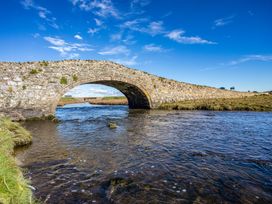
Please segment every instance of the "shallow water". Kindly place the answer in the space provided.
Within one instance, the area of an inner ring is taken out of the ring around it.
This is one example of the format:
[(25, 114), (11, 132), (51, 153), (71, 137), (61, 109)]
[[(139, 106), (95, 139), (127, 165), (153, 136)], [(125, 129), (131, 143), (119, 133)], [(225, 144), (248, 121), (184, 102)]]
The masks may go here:
[[(125, 106), (96, 106), (79, 104), (57, 109), (56, 114), (61, 122), (57, 124), (47, 121), (36, 121), (24, 123), (26, 127), (33, 133), (34, 139), (33, 144), (28, 148), (20, 149), (16, 152), (17, 156), (23, 163), (27, 173), (36, 189), (35, 196), (45, 203), (272, 203), (272, 113), (248, 112), (220, 112), (198, 111), (164, 111), (130, 110)], [(118, 126), (115, 130), (107, 127), (110, 121), (116, 122)]]

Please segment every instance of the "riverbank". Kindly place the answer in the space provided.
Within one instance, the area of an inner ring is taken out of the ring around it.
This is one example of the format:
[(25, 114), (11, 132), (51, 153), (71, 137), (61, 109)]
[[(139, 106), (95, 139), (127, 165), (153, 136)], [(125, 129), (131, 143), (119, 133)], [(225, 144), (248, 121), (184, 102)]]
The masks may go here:
[(58, 106), (62, 106), (68, 104), (85, 103), (87, 103), (99, 105), (127, 105), (128, 103), (127, 98), (123, 96), (114, 96), (112, 97), (105, 97), (87, 98), (83, 98), (65, 97), (61, 98), (58, 104)]
[(30, 188), (29, 183), (23, 176), (21, 169), (17, 165), (14, 157), (13, 152), (14, 147), (30, 144), (32, 140), (31, 134), (26, 130), (18, 123), (13, 122), (6, 118), (0, 118), (0, 203), (6, 204), (15, 203), (25, 204), (34, 202), (33, 199), (32, 192)]
[(272, 111), (272, 94), (261, 94), (257, 95), (239, 98), (232, 98), (224, 99), (226, 98), (218, 99), (213, 99), (189, 100), (172, 103), (165, 103), (159, 106), (159, 109), (168, 110), (202, 110), (225, 111)]

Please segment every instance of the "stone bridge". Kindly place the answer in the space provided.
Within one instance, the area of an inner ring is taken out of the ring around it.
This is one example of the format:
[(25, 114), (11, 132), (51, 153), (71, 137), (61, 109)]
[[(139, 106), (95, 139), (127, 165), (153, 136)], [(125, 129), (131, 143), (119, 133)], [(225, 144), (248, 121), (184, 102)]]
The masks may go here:
[(234, 98), (249, 95), (252, 93), (247, 93), (225, 90), (175, 81), (152, 75), (142, 71), (131, 69), (119, 64), (108, 61), (86, 60), (66, 60), (64, 61), (51, 61), (15, 63), (16, 62), (0, 62), (0, 111), (10, 115), (16, 114), (23, 118), (38, 117), (54, 114), (59, 99), (69, 90), (78, 85), (90, 83), (107, 85), (115, 88), (119, 90), (127, 97), (130, 108), (153, 109), (166, 102), (172, 102), (195, 99), (222, 98)]

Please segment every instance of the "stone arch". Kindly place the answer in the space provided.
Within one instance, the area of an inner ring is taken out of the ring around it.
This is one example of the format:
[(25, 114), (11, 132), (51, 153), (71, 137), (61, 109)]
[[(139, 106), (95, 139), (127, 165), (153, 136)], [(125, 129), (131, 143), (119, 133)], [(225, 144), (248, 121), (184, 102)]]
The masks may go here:
[(54, 111), (56, 107), (60, 97), (68, 91), (76, 86), (84, 84), (99, 84), (109, 86), (117, 89), (125, 95), (128, 101), (128, 105), (130, 109), (149, 109), (152, 107), (150, 98), (146, 91), (141, 87), (141, 88), (136, 85), (127, 82), (114, 80), (97, 80), (97, 81), (78, 83), (75, 85), (71, 87), (66, 87), (62, 94), (58, 98), (53, 105), (53, 107)]

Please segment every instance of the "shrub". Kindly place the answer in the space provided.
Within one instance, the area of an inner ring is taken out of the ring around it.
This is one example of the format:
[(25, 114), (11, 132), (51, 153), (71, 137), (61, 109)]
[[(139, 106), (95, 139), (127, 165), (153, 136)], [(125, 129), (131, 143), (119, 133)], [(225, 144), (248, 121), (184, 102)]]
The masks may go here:
[(68, 83), (68, 82), (67, 78), (63, 76), (62, 78), (61, 76), (60, 83), (61, 84), (67, 85)]

